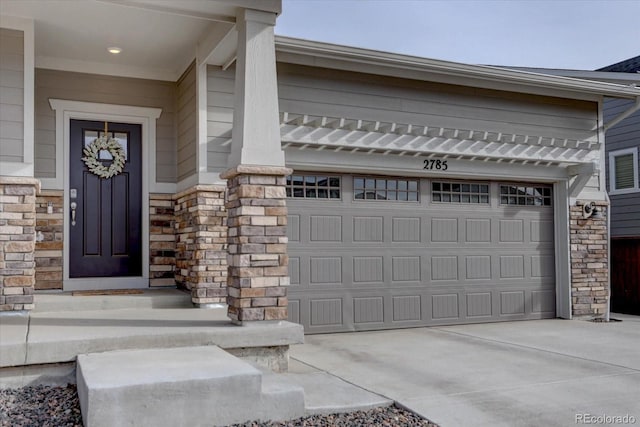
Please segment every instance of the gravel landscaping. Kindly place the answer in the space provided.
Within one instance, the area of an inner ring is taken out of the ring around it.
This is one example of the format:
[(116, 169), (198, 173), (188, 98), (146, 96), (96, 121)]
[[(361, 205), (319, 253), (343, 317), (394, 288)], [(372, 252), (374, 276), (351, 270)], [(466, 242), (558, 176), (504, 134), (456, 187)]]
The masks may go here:
[(80, 407), (75, 385), (70, 384), (65, 387), (37, 386), (32, 386), (15, 389), (0, 389), (0, 426), (5, 427), (31, 426), (52, 427), (64, 426), (69, 427), (82, 426)]
[[(34, 426), (51, 427), (79, 427), (83, 425), (81, 415), (80, 408), (75, 385), (70, 384), (65, 387), (39, 386), (32, 386), (16, 389), (0, 389), (0, 427)], [(309, 416), (283, 422), (249, 422), (232, 426), (235, 427), (292, 427), (296, 426), (307, 427), (359, 426), (384, 427), (436, 427), (438, 426), (412, 413), (393, 406), (349, 413)]]

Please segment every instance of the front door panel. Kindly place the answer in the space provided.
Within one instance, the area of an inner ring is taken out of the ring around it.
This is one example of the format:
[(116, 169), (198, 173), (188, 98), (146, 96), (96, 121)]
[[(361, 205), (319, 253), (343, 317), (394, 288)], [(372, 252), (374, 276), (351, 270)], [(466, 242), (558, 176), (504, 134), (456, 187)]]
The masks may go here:
[[(142, 276), (141, 219), (142, 188), (141, 159), (141, 126), (132, 124), (108, 123), (108, 136), (116, 139), (124, 149), (126, 159), (122, 173), (107, 178), (99, 176), (89, 170), (83, 159), (85, 147), (104, 134), (105, 122), (72, 120), (70, 124), (70, 177), (69, 206), (67, 212), (73, 217), (71, 206), (75, 206), (75, 222), (70, 217), (70, 251), (69, 278), (137, 276)], [(100, 163), (106, 167), (111, 166), (112, 160), (108, 151), (101, 151), (98, 155)]]

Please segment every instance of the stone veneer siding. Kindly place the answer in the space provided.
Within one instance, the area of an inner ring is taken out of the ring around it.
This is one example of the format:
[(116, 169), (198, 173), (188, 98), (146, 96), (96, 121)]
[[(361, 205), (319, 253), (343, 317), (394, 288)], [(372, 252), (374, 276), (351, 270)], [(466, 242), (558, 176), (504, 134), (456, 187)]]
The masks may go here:
[[(63, 190), (42, 190), (36, 200), (36, 215), (35, 274), (35, 290), (63, 289)], [(52, 213), (48, 213), (48, 205), (51, 204)], [(37, 241), (38, 235), (43, 240)]]
[(570, 207), (571, 282), (572, 312), (574, 317), (602, 318), (606, 315), (609, 296), (608, 275), (608, 241), (607, 218), (609, 211), (607, 202), (597, 202), (597, 207), (602, 213), (602, 219), (582, 219), (582, 202), (578, 201), (576, 205)]
[(36, 228), (36, 197), (40, 190), (40, 182), (34, 178), (12, 177), (0, 177), (0, 311), (11, 311), (30, 310), (34, 308), (35, 263), (34, 259)]
[(227, 280), (227, 235), (226, 218), (227, 214), (224, 203), (225, 186), (219, 185), (197, 185), (174, 196), (175, 202), (176, 264), (176, 271), (175, 278), (176, 282), (190, 290), (194, 304), (203, 305), (225, 302), (227, 294), (226, 284)]
[(150, 260), (149, 283), (150, 287), (175, 286), (176, 250), (176, 246), (174, 206), (174, 196), (170, 194), (150, 194), (149, 197), (149, 252)]
[(222, 178), (228, 179), (227, 219), (229, 239), (228, 258), (229, 265), (227, 286), (228, 292), (228, 315), (234, 323), (242, 323), (248, 321), (287, 320), (287, 288), (289, 284), (287, 247), (287, 217), (285, 179), (292, 171), (288, 168), (245, 166), (241, 165), (222, 174)]

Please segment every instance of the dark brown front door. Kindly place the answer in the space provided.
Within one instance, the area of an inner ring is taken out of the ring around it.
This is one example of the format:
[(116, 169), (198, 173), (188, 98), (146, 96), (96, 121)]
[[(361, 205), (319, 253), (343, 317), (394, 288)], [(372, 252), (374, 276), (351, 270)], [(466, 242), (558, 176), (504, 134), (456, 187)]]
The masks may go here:
[[(83, 149), (104, 134), (105, 122), (72, 120), (70, 124), (70, 187), (69, 191), (70, 243), (69, 278), (99, 277), (140, 276), (142, 272), (141, 227), (142, 179), (141, 166), (141, 126), (132, 124), (108, 123), (108, 136), (117, 140), (123, 148), (126, 158), (122, 172), (109, 178), (103, 178), (90, 171), (83, 159)], [(112, 156), (105, 150), (98, 154), (99, 161), (107, 168), (112, 164)], [(75, 203), (75, 225), (71, 207)]]

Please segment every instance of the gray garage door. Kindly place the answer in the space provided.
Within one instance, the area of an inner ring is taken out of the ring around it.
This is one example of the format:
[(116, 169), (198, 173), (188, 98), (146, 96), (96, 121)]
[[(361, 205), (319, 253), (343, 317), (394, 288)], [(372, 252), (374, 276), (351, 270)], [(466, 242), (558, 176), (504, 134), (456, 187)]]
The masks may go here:
[(304, 172), (295, 174), (288, 179), (288, 208), (289, 264), (291, 283), (289, 290), (289, 315), (291, 321), (303, 324), (307, 333), (366, 330), (555, 317), (554, 226), (551, 187), (546, 185), (501, 182), (436, 180), (356, 175), (330, 175)]

